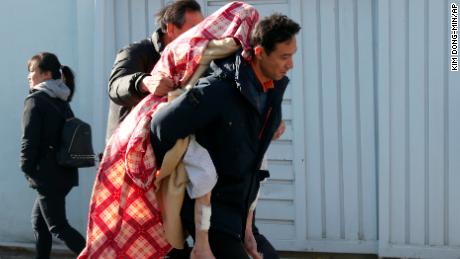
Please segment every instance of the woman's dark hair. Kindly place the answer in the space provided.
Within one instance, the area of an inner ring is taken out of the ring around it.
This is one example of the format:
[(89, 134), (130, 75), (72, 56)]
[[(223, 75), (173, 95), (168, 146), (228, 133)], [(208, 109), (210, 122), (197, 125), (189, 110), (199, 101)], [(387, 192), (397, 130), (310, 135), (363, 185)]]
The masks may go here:
[(67, 66), (63, 66), (59, 61), (56, 55), (52, 53), (46, 52), (42, 52), (35, 55), (29, 59), (28, 64), (28, 70), (33, 71), (36, 67), (42, 72), (47, 72), (47, 71), (51, 72), (52, 78), (55, 79), (62, 79), (64, 84), (68, 86), (70, 90), (70, 94), (68, 98), (69, 103), (71, 101), (74, 94), (75, 89), (74, 74), (71, 69)]
[(270, 54), (275, 48), (277, 43), (285, 42), (289, 40), (298, 33), (301, 27), (297, 23), (290, 19), (285, 15), (275, 13), (259, 21), (255, 27), (251, 36), (251, 43), (253, 47), (260, 45), (262, 46), (267, 54)]
[(201, 8), (199, 4), (194, 0), (178, 0), (169, 4), (160, 10), (155, 16), (157, 25), (160, 27), (162, 32), (166, 32), (166, 26), (168, 23), (172, 23), (180, 29), (185, 22), (185, 14), (187, 11), (196, 12), (201, 12)]

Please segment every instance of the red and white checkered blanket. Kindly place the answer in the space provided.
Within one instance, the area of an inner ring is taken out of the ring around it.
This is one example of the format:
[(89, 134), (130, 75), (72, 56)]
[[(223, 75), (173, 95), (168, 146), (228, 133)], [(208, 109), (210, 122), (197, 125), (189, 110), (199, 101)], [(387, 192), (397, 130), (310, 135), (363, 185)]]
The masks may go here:
[[(158, 105), (167, 99), (159, 98), (151, 94), (142, 100), (130, 113), (115, 132), (106, 147), (96, 178), (90, 203), (89, 219), (87, 231), (87, 245), (78, 258), (162, 258), (171, 248), (164, 236), (161, 215), (155, 193), (153, 182), (157, 168), (153, 150), (149, 140), (150, 121)], [(249, 58), (250, 34), (259, 16), (257, 10), (250, 5), (240, 2), (232, 2), (221, 8), (192, 29), (182, 35), (166, 47), (160, 60), (153, 70), (152, 75), (172, 78), (175, 85), (183, 86), (196, 70), (204, 50), (210, 40), (226, 38), (230, 37), (238, 40), (243, 49), (243, 56)]]

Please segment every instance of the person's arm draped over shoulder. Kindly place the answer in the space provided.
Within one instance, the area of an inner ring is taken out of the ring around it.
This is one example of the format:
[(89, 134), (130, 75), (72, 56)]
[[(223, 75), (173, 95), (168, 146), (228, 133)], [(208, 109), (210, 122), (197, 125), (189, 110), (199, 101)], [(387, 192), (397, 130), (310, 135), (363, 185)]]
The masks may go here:
[(108, 89), (111, 100), (117, 104), (123, 106), (128, 106), (130, 107), (135, 105), (148, 94), (142, 92), (141, 83), (144, 77), (149, 76), (150, 71), (158, 58), (154, 56), (154, 47), (148, 45), (148, 39), (141, 42), (132, 44), (120, 50), (116, 57), (116, 59), (110, 75)]
[[(218, 92), (223, 88), (222, 85), (211, 85), (206, 79), (199, 81), (198, 85), (175, 99), (170, 103), (155, 113), (152, 119), (151, 130), (151, 141), (158, 163), (161, 164), (165, 153), (171, 149), (176, 144), (177, 140), (184, 138), (204, 128), (217, 119), (220, 113), (222, 105), (222, 93)], [(211, 258), (215, 259), (209, 244), (208, 233), (211, 214), (211, 191), (202, 196), (195, 198), (195, 244), (190, 256), (190, 258)]]
[(42, 116), (39, 109), (37, 105), (37, 100), (33, 98), (27, 98), (25, 102), (22, 123), (22, 127), (23, 133), (21, 141), (21, 170), (28, 175), (32, 175), (35, 173), (39, 155), (40, 151), (40, 140), (42, 124)]
[(166, 106), (161, 109), (153, 116), (152, 123), (152, 142), (157, 158), (161, 161), (165, 153), (174, 146), (177, 140), (188, 136), (194, 133), (199, 129), (203, 128), (215, 119), (219, 114), (222, 103), (220, 90), (222, 87), (211, 85), (206, 79), (200, 81), (198, 85), (180, 96)]

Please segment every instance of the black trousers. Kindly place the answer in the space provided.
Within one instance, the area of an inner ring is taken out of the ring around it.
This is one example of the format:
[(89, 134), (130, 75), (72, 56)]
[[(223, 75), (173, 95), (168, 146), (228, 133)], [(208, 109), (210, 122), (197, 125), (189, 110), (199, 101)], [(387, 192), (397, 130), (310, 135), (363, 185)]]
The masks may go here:
[(254, 236), (256, 240), (257, 244), (257, 251), (263, 254), (263, 259), (278, 259), (280, 258), (275, 249), (267, 239), (262, 234), (258, 233), (254, 233)]
[[(211, 249), (214, 255), (218, 259), (230, 259), (234, 258), (243, 259), (250, 259), (245, 249), (242, 241), (232, 236), (219, 232), (210, 232), (209, 236)], [(280, 259), (274, 248), (264, 236), (260, 234), (254, 234), (257, 244), (257, 248), (258, 252), (262, 253), (264, 259)]]
[(36, 241), (36, 259), (50, 258), (50, 254), (52, 245), (52, 235), (62, 240), (75, 254), (79, 254), (85, 246), (85, 239), (80, 233), (69, 225), (66, 217), (65, 198), (71, 189), (71, 187), (66, 189), (52, 192), (39, 190), (33, 207), (31, 216), (32, 220), (32, 224)]
[[(209, 232), (209, 240), (212, 251), (214, 255), (217, 259), (225, 259), (227, 258), (232, 259), (236, 258), (237, 259), (241, 258), (244, 259), (249, 258), (247, 253), (241, 240), (226, 234), (219, 232)], [(264, 259), (280, 259), (276, 251), (266, 238), (258, 232), (254, 234), (257, 243), (257, 247), (258, 251), (262, 253)], [(186, 245), (186, 248), (182, 250), (174, 249), (164, 258), (168, 259), (186, 259), (190, 258), (191, 248)]]
[[(213, 232), (209, 231), (209, 242), (212, 252), (216, 259), (250, 259), (243, 245), (242, 240), (227, 234), (213, 231)], [(181, 250), (173, 249), (164, 259), (186, 259), (190, 258), (191, 248), (187, 247)]]
[(212, 252), (214, 256), (218, 259), (249, 259), (249, 256), (246, 251), (242, 240), (228, 234), (220, 232), (214, 231), (209, 231), (209, 241)]
[[(227, 234), (220, 232), (209, 232), (209, 240), (212, 252), (217, 259), (230, 259), (234, 258), (243, 259), (249, 259), (249, 256), (246, 251), (244, 247), (243, 241)], [(264, 259), (280, 259), (274, 248), (264, 236), (258, 233), (254, 235), (257, 243), (257, 248), (258, 252), (262, 253)]]

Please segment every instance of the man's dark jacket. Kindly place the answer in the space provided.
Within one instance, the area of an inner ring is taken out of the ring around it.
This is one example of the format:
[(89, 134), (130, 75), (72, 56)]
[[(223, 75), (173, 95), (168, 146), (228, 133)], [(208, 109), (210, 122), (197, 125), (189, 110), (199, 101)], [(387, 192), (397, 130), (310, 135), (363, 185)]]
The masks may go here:
[[(61, 167), (57, 162), (56, 153), (60, 144), (61, 133), (66, 117), (74, 116), (72, 112), (69, 108), (68, 103), (57, 98), (53, 98), (43, 91), (38, 91), (28, 96), (25, 100), (22, 125), (23, 131), (21, 143), (21, 169), (25, 174), (30, 183), (31, 187), (46, 191), (64, 189), (78, 185), (78, 168)], [(58, 113), (57, 108), (61, 109), (62, 113)]]
[[(288, 82), (287, 77), (275, 82), (275, 88), (264, 92), (249, 63), (243, 60), (239, 53), (231, 57), (213, 62), (211, 67), (213, 71), (211, 75), (201, 79), (193, 89), (183, 94), (167, 106), (157, 112), (152, 120), (151, 131), (151, 141), (159, 164), (161, 164), (165, 152), (172, 148), (177, 139), (186, 137), (191, 134), (195, 134), (197, 140), (203, 147), (207, 149), (216, 168), (218, 179), (217, 183), (212, 192), (211, 199), (212, 211), (210, 231), (220, 231), (239, 238), (243, 237), (249, 206), (255, 198), (260, 185), (260, 180), (267, 176), (259, 170), (262, 159), (281, 120), (281, 104), (284, 92)], [(190, 232), (194, 234), (194, 201), (186, 195), (181, 214), (184, 225)]]
[(163, 47), (161, 40), (163, 33), (158, 29), (151, 37), (129, 45), (120, 50), (116, 57), (109, 80), (108, 90), (110, 99), (108, 121), (107, 125), (106, 140), (108, 140), (120, 122), (124, 119), (134, 106), (138, 104), (147, 94), (141, 91), (140, 85), (144, 77), (149, 75), (155, 65), (158, 61)]

